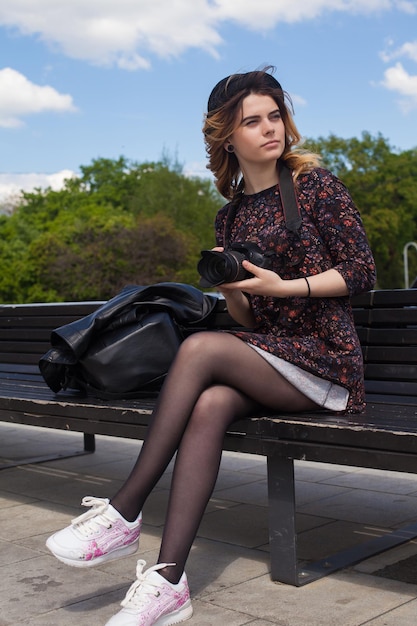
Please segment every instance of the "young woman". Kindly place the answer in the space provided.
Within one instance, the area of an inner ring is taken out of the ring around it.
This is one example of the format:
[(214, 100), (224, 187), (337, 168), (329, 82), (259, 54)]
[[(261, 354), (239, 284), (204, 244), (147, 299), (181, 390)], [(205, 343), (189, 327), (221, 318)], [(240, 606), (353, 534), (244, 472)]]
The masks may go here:
[[(176, 452), (168, 511), (157, 565), (144, 571), (145, 561), (138, 560), (137, 577), (122, 603), (122, 608), (106, 626), (166, 626), (187, 620), (193, 615), (184, 567), (218, 474), (224, 435), (231, 423), (260, 410), (295, 412), (325, 408), (342, 412), (362, 412), (364, 405), (362, 358), (348, 297), (373, 288), (375, 277), (374, 262), (359, 215), (346, 188), (331, 173), (318, 167), (317, 156), (298, 150), (299, 137), (282, 87), (268, 70), (232, 75), (219, 82), (210, 95), (204, 131), (210, 167), (220, 191), (229, 202), (216, 215), (217, 252), (237, 242), (255, 242), (269, 259), (269, 270), (243, 260), (243, 265), (252, 277), (219, 286), (234, 320), (251, 330), (239, 332), (200, 332), (184, 340), (160, 394), (147, 437), (132, 472), (119, 492), (111, 499), (85, 498), (82, 503), (91, 510), (73, 521), (71, 525), (48, 539), (47, 546), (59, 560), (77, 567), (88, 567), (135, 552), (138, 547), (142, 506)], [(303, 222), (298, 233), (286, 228), (278, 181), (278, 170), (284, 165), (292, 171)]]

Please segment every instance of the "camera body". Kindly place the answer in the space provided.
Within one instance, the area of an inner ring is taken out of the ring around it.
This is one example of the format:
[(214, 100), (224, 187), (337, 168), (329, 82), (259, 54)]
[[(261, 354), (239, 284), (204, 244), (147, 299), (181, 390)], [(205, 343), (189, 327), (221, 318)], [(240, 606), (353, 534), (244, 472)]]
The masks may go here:
[(209, 250), (205, 250), (201, 252), (202, 257), (199, 262), (197, 268), (201, 277), (200, 282), (200, 286), (205, 287), (212, 287), (220, 285), (224, 283), (235, 282), (249, 278), (254, 275), (243, 268), (242, 263), (245, 259), (259, 267), (269, 269), (270, 265), (270, 260), (263, 253), (257, 244), (252, 242), (236, 242), (223, 252)]

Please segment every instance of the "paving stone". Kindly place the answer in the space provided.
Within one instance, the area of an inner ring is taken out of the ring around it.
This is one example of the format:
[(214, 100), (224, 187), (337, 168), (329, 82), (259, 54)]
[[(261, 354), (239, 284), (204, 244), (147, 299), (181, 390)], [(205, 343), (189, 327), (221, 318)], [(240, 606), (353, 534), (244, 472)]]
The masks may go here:
[(221, 607), (247, 613), (260, 619), (269, 620), (282, 626), (334, 626), (339, 623), (345, 626), (362, 626), (375, 616), (376, 606), (380, 617), (416, 598), (417, 586), (379, 579), (354, 572), (345, 572), (341, 574), (336, 574), (301, 588), (271, 583), (266, 575), (234, 586), (216, 594), (210, 601)]
[(417, 600), (407, 602), (399, 607), (394, 609), (387, 613), (368, 622), (366, 626), (411, 626), (415, 624), (417, 620)]
[(360, 469), (356, 472), (344, 474), (340, 474), (335, 477), (326, 479), (326, 484), (329, 484), (363, 490), (395, 494), (412, 494), (417, 492), (417, 476), (414, 474), (373, 470), (367, 468), (365, 469)]
[(360, 544), (389, 533), (391, 529), (384, 529), (380, 527), (371, 526), (358, 523), (341, 521), (336, 521), (327, 524), (325, 528), (321, 526), (302, 532), (298, 536), (298, 553), (300, 559), (313, 560), (318, 560), (342, 550), (349, 549)]
[(107, 595), (120, 587), (120, 581), (100, 571), (95, 571), (93, 576), (91, 570), (82, 570), (65, 566), (52, 557), (42, 556), (33, 559), (1, 567), (2, 587), (0, 602), (0, 614), (6, 623), (15, 624), (42, 615), (61, 608), (67, 608), (97, 597), (103, 597), (103, 604), (107, 604)]
[(417, 521), (416, 511), (417, 499), (406, 495), (375, 492), (355, 489), (346, 493), (323, 499), (300, 506), (299, 511), (308, 514), (316, 514), (319, 506), (323, 517), (348, 521), (360, 521), (365, 524), (378, 525), (389, 528), (396, 527), (397, 525)]
[(264, 507), (259, 507), (243, 504), (237, 504), (236, 506), (220, 511), (211, 512), (206, 514), (203, 519), (198, 534), (199, 536), (227, 543), (235, 544), (245, 547), (257, 547), (267, 542), (269, 537), (268, 522), (268, 510)]

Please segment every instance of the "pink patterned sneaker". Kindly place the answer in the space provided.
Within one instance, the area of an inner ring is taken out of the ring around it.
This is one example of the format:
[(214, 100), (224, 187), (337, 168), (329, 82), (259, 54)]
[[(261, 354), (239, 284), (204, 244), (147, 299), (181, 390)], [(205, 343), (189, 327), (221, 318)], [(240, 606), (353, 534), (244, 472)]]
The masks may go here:
[(140, 559), (137, 564), (137, 579), (131, 586), (121, 604), (123, 608), (107, 622), (106, 626), (168, 626), (181, 623), (192, 617), (193, 613), (187, 579), (184, 572), (178, 583), (174, 585), (162, 577), (157, 570), (173, 564), (162, 564), (156, 565), (143, 572), (146, 562)]
[(91, 497), (84, 497), (81, 505), (93, 508), (72, 521), (71, 525), (49, 537), (46, 543), (47, 547), (57, 559), (68, 565), (82, 568), (94, 566), (114, 559), (133, 554), (138, 548), (142, 517), (141, 513), (134, 522), (127, 522), (110, 503), (108, 499), (103, 499)]

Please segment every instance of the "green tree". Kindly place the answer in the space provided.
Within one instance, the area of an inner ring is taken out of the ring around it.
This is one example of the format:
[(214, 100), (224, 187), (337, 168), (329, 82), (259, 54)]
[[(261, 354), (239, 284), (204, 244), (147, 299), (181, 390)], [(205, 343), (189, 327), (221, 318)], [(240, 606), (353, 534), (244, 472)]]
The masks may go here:
[[(306, 146), (322, 155), (324, 166), (332, 170), (347, 186), (361, 213), (376, 261), (378, 276), (378, 287), (383, 288), (402, 288), (404, 284), (404, 270), (402, 253), (404, 245), (411, 240), (417, 241), (417, 149), (401, 152), (395, 151), (381, 135), (373, 137), (368, 133), (363, 133), (362, 139), (342, 139), (331, 135), (328, 139), (308, 140)], [(417, 276), (417, 259), (414, 255), (410, 260), (410, 276)]]
[(81, 166), (81, 176), (66, 181), (62, 191), (38, 190), (23, 194), (23, 199), (10, 216), (0, 217), (0, 299), (5, 302), (17, 302), (96, 299), (107, 299), (127, 283), (147, 284), (169, 280), (197, 284), (198, 279), (196, 267), (201, 249), (212, 246), (214, 242), (213, 223), (215, 214), (223, 202), (210, 180), (185, 177), (178, 163), (170, 164), (166, 158), (163, 162), (138, 164), (121, 157), (117, 160), (97, 159), (87, 166)]
[(117, 224), (113, 228), (96, 230), (89, 228), (79, 232), (75, 244), (58, 240), (49, 233), (35, 241), (30, 250), (30, 256), (34, 270), (34, 279), (28, 293), (29, 299), (33, 301), (39, 300), (44, 301), (61, 299), (68, 300), (106, 300), (122, 289), (126, 284), (151, 284), (155, 282), (178, 281), (186, 259), (187, 242), (186, 235), (177, 231), (169, 217), (161, 215), (139, 221), (131, 228)]

